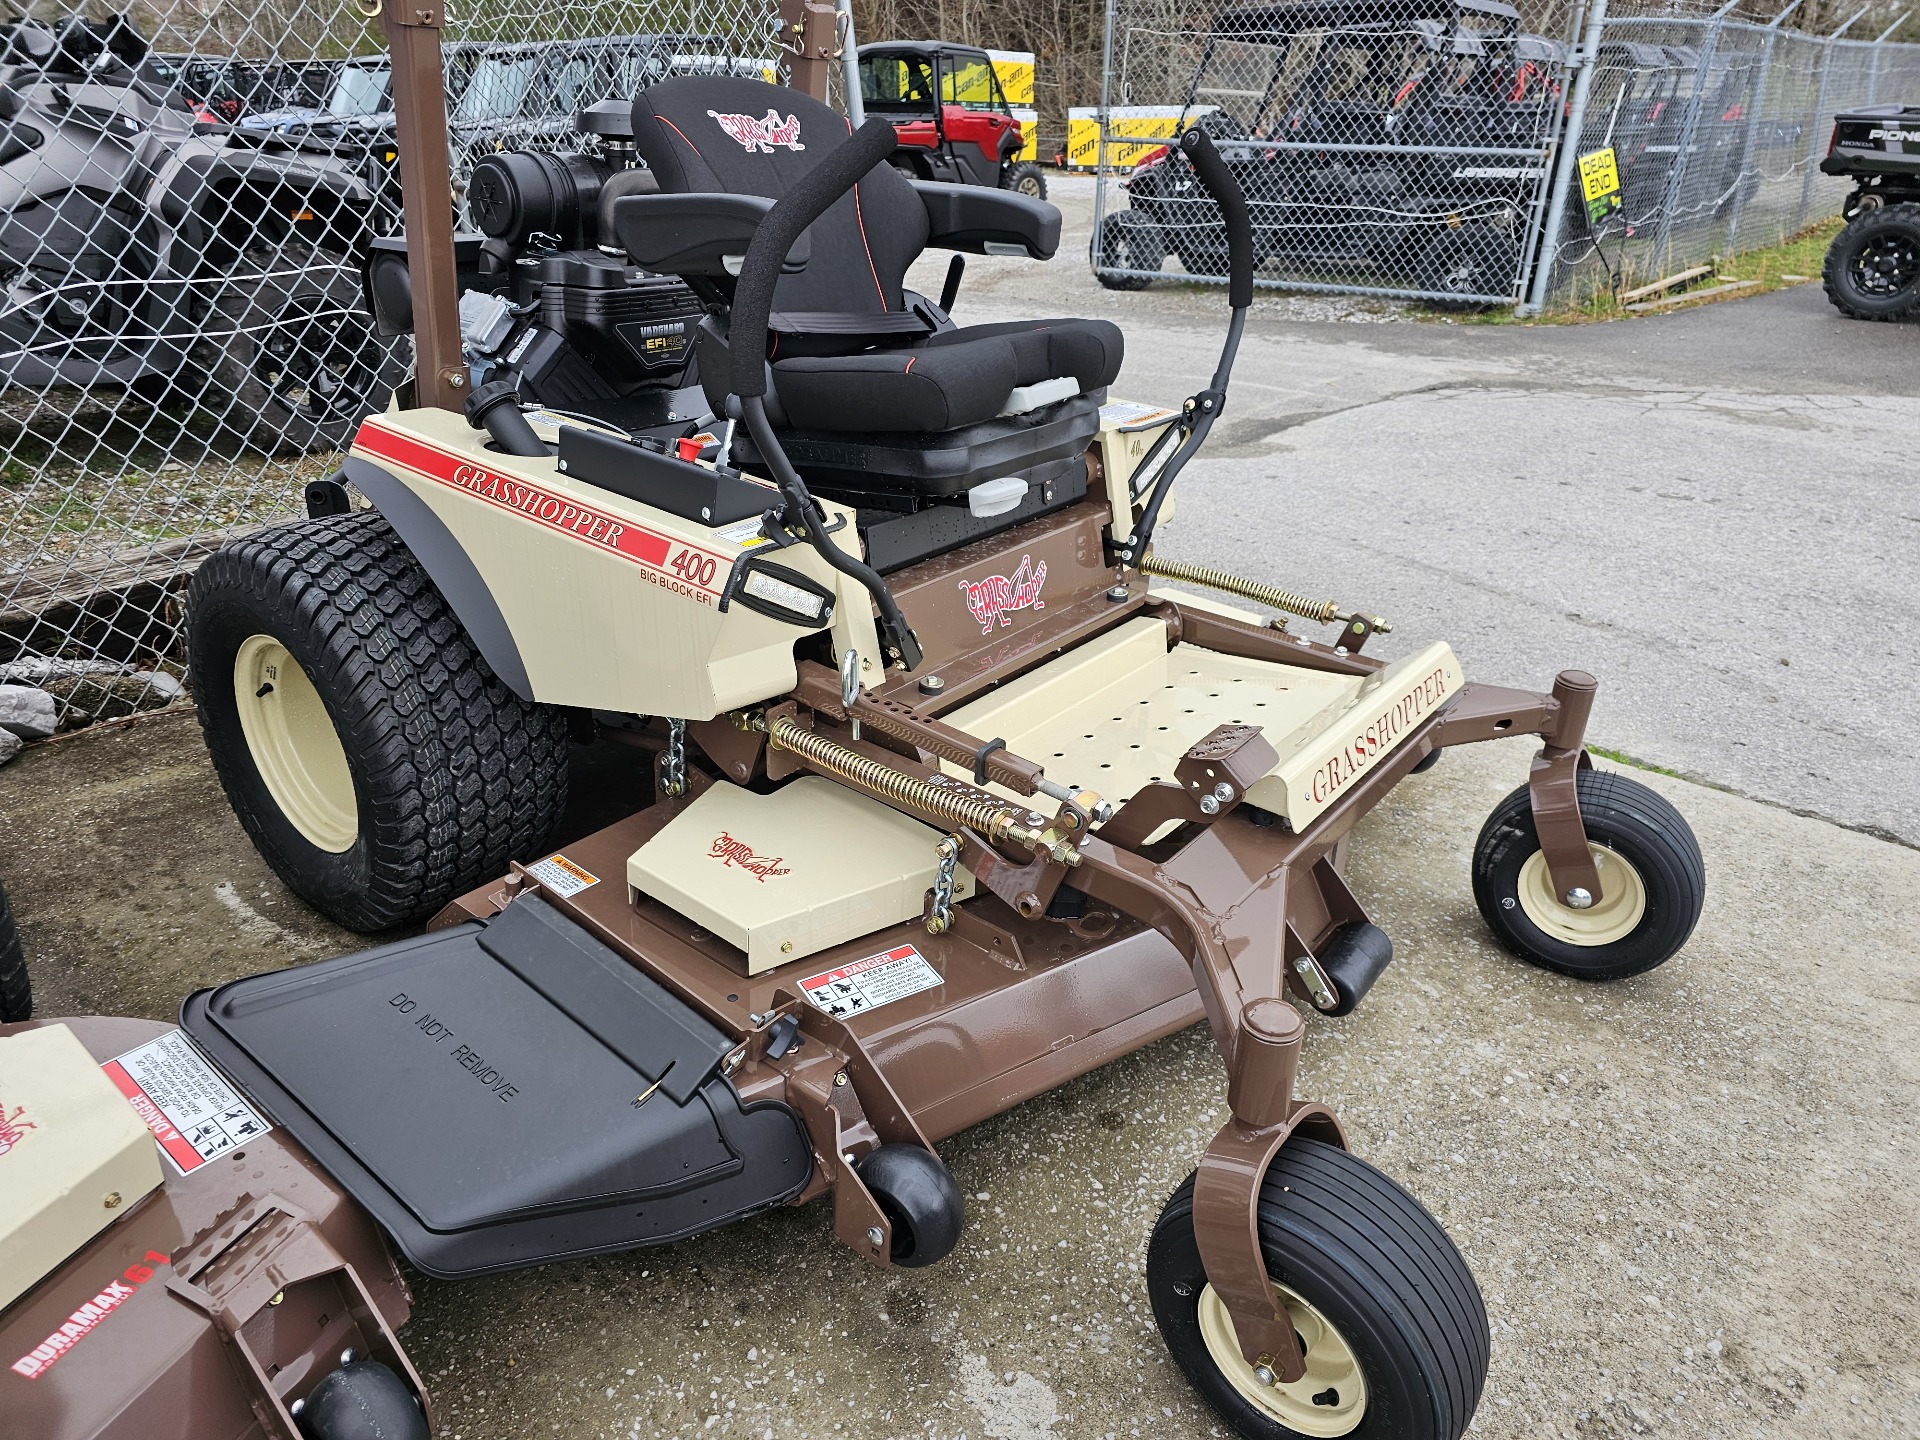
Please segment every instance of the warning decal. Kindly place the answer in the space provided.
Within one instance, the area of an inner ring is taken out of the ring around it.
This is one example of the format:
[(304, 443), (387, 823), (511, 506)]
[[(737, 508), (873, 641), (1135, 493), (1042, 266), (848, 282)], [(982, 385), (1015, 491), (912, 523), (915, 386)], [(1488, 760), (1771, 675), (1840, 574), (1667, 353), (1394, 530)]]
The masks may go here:
[(942, 978), (911, 943), (802, 980), (800, 984), (805, 996), (820, 1009), (839, 1018), (846, 1018), (941, 985)]
[(557, 853), (526, 867), (527, 875), (556, 895), (565, 899), (601, 882), (600, 878)]
[(172, 1165), (185, 1176), (219, 1155), (266, 1134), (273, 1128), (215, 1071), (177, 1028), (103, 1064), (102, 1069), (148, 1126)]

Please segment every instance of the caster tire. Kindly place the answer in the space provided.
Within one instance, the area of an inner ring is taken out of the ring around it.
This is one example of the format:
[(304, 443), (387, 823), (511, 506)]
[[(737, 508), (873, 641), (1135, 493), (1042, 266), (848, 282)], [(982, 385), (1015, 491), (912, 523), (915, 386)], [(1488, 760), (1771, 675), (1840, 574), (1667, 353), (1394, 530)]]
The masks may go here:
[(913, 1268), (931, 1265), (952, 1252), (964, 1226), (964, 1201), (956, 1182), (937, 1156), (916, 1146), (896, 1143), (879, 1146), (858, 1163), (857, 1173), (889, 1219), (892, 1228), (891, 1259), (894, 1265)]
[(1429, 771), (1439, 764), (1443, 753), (1442, 748), (1436, 748), (1431, 751), (1410, 769), (1409, 774), (1423, 774)]
[(237, 815), (261, 854), (288, 887), (339, 925), (370, 933), (427, 918), (451, 899), (540, 850), (566, 805), (569, 734), (564, 710), (521, 700), (495, 677), (423, 569), (381, 516), (362, 514), (297, 522), (235, 541), (204, 562), (188, 592), (189, 676), (214, 768)]
[(1823, 288), (1834, 307), (1849, 318), (1874, 321), (1895, 321), (1920, 312), (1920, 204), (1904, 203), (1866, 210), (1856, 215), (1831, 244), (1823, 264)]
[(1098, 237), (1096, 277), (1103, 287), (1118, 291), (1137, 291), (1145, 289), (1153, 281), (1150, 275), (1117, 275), (1108, 272), (1108, 267), (1127, 270), (1157, 272), (1164, 266), (1168, 252), (1164, 235), (1153, 221), (1132, 209), (1112, 212), (1103, 219)]
[(4, 890), (0, 890), (0, 1023), (14, 1023), (30, 1019), (32, 1012), (31, 988), (22, 945)]
[(1147, 1282), (1156, 1320), (1176, 1363), (1236, 1436), (1256, 1440), (1352, 1436), (1364, 1440), (1457, 1440), (1473, 1416), (1488, 1369), (1490, 1340), (1484, 1305), (1470, 1270), (1437, 1221), (1392, 1179), (1342, 1149), (1297, 1137), (1283, 1147), (1262, 1183), (1258, 1221), (1264, 1261), (1305, 1348), (1307, 1372), (1301, 1381), (1264, 1387), (1240, 1353), (1230, 1317), (1206, 1278), (1193, 1231), (1191, 1176), (1168, 1201), (1148, 1243)]
[(1047, 196), (1046, 176), (1041, 166), (1033, 162), (1019, 162), (1006, 167), (1002, 176), (1000, 188), (1022, 194), (1034, 199), (1044, 201)]
[(1483, 826), (1473, 853), (1472, 880), (1476, 902), (1488, 925), (1506, 947), (1524, 960), (1578, 979), (1611, 980), (1647, 972), (1671, 958), (1687, 940), (1700, 916), (1705, 894), (1704, 862), (1695, 836), (1681, 814), (1657, 792), (1621, 775), (1582, 769), (1576, 780), (1581, 815), (1599, 871), (1603, 897), (1586, 911), (1567, 907), (1555, 896), (1535, 832), (1528, 789), (1522, 786), (1499, 803)]
[(427, 1440), (430, 1432), (423, 1410), (405, 1382), (391, 1368), (376, 1362), (360, 1361), (344, 1365), (323, 1377), (309, 1393), (296, 1419), (305, 1440)]

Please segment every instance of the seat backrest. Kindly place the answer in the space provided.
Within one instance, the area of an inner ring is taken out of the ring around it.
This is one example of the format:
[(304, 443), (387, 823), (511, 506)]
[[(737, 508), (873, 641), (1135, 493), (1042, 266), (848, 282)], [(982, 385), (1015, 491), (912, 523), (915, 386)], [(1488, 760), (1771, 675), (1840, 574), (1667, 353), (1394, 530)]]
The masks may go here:
[[(666, 193), (733, 193), (777, 199), (850, 135), (847, 118), (797, 91), (751, 79), (723, 76), (697, 76), (668, 79), (643, 90), (633, 106), (634, 142)], [(811, 254), (803, 271), (782, 277), (774, 295), (777, 310), (866, 314), (903, 309), (901, 286), (906, 269), (924, 249), (929, 231), (925, 208), (910, 183), (889, 165), (880, 165), (810, 227)]]

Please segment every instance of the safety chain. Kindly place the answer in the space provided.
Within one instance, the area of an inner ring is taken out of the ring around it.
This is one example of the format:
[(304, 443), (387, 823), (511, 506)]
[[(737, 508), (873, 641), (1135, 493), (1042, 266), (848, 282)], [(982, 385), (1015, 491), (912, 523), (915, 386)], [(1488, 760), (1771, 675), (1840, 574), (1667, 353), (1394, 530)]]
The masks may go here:
[(669, 736), (661, 767), (660, 790), (666, 796), (679, 796), (685, 792), (686, 724), (685, 719), (669, 719)]
[(932, 906), (926, 922), (927, 931), (933, 935), (943, 934), (951, 927), (954, 878), (960, 846), (956, 836), (948, 835), (941, 838), (935, 845), (938, 862)]

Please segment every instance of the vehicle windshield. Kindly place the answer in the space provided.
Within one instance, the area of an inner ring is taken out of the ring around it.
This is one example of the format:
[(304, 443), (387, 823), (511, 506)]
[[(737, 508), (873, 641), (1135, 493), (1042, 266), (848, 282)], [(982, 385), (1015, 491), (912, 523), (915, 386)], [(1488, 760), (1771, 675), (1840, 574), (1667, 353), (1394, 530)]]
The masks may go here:
[(325, 107), (332, 116), (348, 118), (377, 114), (392, 109), (390, 97), (391, 70), (385, 67), (375, 68), (349, 65), (343, 68), (336, 78)]
[(924, 57), (889, 55), (863, 60), (860, 65), (862, 98), (867, 109), (931, 113), (934, 108), (934, 81), (932, 67)]
[(458, 103), (453, 118), (456, 123), (472, 124), (513, 118), (519, 113), (531, 87), (540, 62), (538, 55), (487, 56), (479, 61)]

